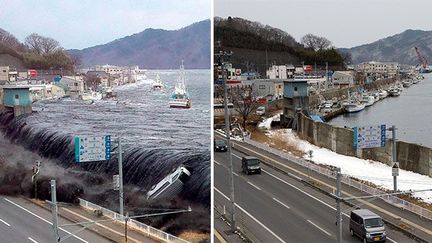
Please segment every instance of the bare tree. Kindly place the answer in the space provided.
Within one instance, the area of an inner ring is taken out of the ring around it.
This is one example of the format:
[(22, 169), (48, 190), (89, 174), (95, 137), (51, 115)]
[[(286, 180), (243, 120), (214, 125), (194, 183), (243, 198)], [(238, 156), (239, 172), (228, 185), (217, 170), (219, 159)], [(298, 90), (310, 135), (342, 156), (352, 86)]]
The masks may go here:
[(307, 34), (301, 38), (301, 44), (302, 44), (307, 48), (313, 49), (315, 51), (327, 49), (331, 47), (332, 45), (331, 41), (325, 38), (326, 37), (321, 37), (308, 33), (310, 34)]
[(85, 80), (86, 87), (89, 87), (93, 89), (94, 90), (96, 90), (97, 86), (101, 83), (101, 78), (94, 74), (88, 74), (90, 75), (86, 75)]
[(239, 113), (242, 119), (242, 126), (246, 131), (246, 125), (248, 120), (250, 116), (260, 105), (257, 98), (256, 97), (253, 92), (251, 87), (233, 87), (230, 91), (231, 96), (233, 105), (234, 105), (234, 109)]
[(30, 50), (37, 53), (38, 54), (42, 55), (43, 54), (48, 54), (62, 49), (60, 46), (59, 42), (51, 38), (38, 35), (37, 33), (32, 33), (32, 34), (26, 37), (25, 39), (25, 43)]
[(24, 49), (22, 44), (19, 42), (17, 38), (8, 32), (0, 28), (0, 44), (2, 44), (6, 46), (15, 50), (21, 51)]

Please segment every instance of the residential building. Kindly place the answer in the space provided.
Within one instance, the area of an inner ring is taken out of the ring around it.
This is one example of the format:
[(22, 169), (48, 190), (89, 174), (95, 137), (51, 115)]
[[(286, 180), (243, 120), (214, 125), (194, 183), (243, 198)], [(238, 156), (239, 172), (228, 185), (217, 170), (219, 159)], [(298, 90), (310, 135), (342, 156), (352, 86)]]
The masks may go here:
[(371, 61), (373, 62), (366, 62), (362, 63), (357, 66), (357, 70), (362, 72), (366, 74), (366, 77), (372, 77), (373, 79), (394, 77), (399, 73), (400, 67), (399, 69), (399, 64), (395, 62), (377, 62)]
[(333, 85), (338, 86), (341, 88), (351, 86), (354, 84), (354, 72), (352, 71), (335, 71), (332, 76), (332, 81)]
[(283, 98), (283, 80), (281, 79), (255, 79), (252, 84), (252, 89), (255, 96), (262, 98), (266, 98), (267, 101), (271, 101)]
[(83, 92), (84, 92), (84, 82), (82, 76), (74, 76), (76, 77), (69, 76), (65, 76), (60, 80), (60, 84), (58, 85), (62, 85), (65, 86), (66, 91), (73, 94), (79, 94)]
[(0, 66), (0, 81), (9, 81), (9, 66)]

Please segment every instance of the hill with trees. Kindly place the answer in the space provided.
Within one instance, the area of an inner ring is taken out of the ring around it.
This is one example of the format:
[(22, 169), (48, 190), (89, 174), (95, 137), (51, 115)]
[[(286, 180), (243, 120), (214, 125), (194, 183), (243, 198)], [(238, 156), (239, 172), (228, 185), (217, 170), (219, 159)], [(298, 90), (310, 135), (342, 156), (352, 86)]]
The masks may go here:
[(26, 68), (39, 69), (61, 69), (66, 72), (74, 70), (75, 66), (79, 64), (79, 59), (70, 55), (61, 47), (59, 42), (49, 37), (45, 37), (34, 33), (26, 37), (24, 43), (22, 43), (14, 36), (10, 33), (0, 28), (0, 64), (9, 66), (20, 69)]
[(264, 74), (268, 66), (273, 63), (278, 64), (311, 64), (324, 65), (327, 61), (331, 67), (343, 67), (344, 63), (344, 57), (332, 46), (330, 41), (324, 38), (310, 34), (304, 36), (299, 44), (293, 37), (284, 31), (270, 26), (240, 18), (230, 18), (224, 19), (216, 16), (214, 22), (215, 36), (215, 54), (219, 51), (233, 51), (231, 61), (235, 67), (241, 68), (243, 70), (254, 70)]

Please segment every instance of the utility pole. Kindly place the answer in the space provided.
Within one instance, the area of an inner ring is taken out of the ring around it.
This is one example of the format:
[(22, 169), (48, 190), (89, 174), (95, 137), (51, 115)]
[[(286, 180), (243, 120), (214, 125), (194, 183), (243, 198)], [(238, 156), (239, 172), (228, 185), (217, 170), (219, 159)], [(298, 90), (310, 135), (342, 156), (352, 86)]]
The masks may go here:
[(394, 188), (394, 192), (397, 192), (397, 177), (399, 173), (399, 168), (397, 164), (397, 153), (396, 148), (397, 150), (396, 137), (396, 130), (397, 130), (395, 125), (391, 125), (393, 126), (388, 130), (392, 131), (392, 158), (393, 162), (392, 171)]
[(119, 176), (119, 213), (123, 218), (124, 214), (123, 209), (124, 211), (123, 198), (123, 166), (122, 149), (121, 142), (121, 138), (119, 135), (118, 140), (118, 158)]
[(336, 206), (337, 212), (337, 220), (336, 224), (338, 229), (337, 230), (337, 242), (340, 243), (342, 242), (342, 220), (341, 201), (341, 170), (340, 168), (336, 168), (336, 198), (337, 208)]
[(225, 130), (228, 147), (228, 156), (229, 160), (230, 182), (230, 190), (231, 212), (231, 229), (233, 232), (236, 231), (235, 220), (235, 208), (234, 185), (233, 166), (232, 155), (232, 151), (230, 137), (230, 123), (228, 105), (228, 93), (226, 81), (226, 74), (224, 58), (225, 57), (229, 58), (232, 54), (232, 52), (228, 53), (224, 52), (220, 52), (218, 56), (219, 56), (222, 67), (222, 74), (224, 89), (224, 106), (225, 126)]
[(53, 238), (53, 242), (55, 243), (59, 242), (58, 225), (58, 210), (56, 196), (56, 182), (55, 180), (51, 180), (51, 206), (52, 216)]
[(34, 183), (34, 198), (37, 199), (37, 177), (40, 171), (40, 167), (41, 163), (39, 160), (36, 160), (36, 166), (34, 167), (33, 168), (32, 182)]

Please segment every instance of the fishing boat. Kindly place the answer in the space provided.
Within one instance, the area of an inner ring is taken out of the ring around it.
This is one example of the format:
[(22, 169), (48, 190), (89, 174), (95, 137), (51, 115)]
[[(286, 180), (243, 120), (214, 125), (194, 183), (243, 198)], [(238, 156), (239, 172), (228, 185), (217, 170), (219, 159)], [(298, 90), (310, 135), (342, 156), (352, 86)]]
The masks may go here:
[(388, 92), (385, 90), (380, 90), (379, 93), (379, 98), (382, 99), (386, 98), (388, 96)]
[(366, 107), (373, 105), (375, 103), (375, 99), (374, 96), (367, 94), (363, 94), (362, 97), (361, 103), (365, 104)]
[(412, 84), (413, 83), (409, 80), (404, 80), (402, 83), (403, 87), (410, 87)]
[(344, 108), (346, 112), (351, 113), (358, 112), (364, 109), (366, 105), (363, 103), (358, 102), (354, 101), (350, 101), (352, 102), (346, 103), (344, 104)]
[(153, 90), (162, 90), (164, 89), (164, 85), (161, 80), (159, 75), (157, 73), (156, 78), (152, 85)]
[(169, 104), (171, 108), (191, 108), (191, 100), (188, 94), (185, 83), (185, 73), (184, 69), (183, 60), (182, 63), (180, 67), (180, 72), (179, 77), (169, 101)]
[(390, 96), (395, 97), (400, 95), (401, 91), (397, 88), (396, 87), (389, 90), (389, 92)]

